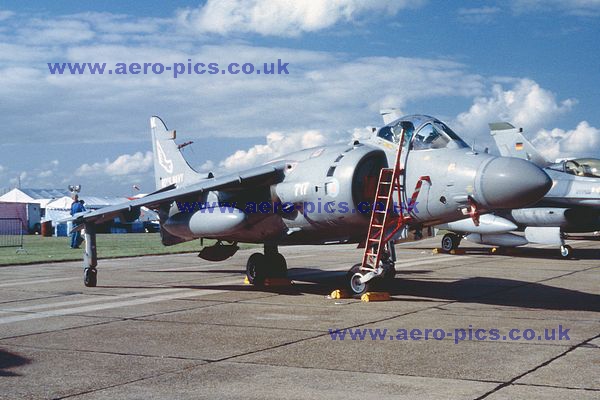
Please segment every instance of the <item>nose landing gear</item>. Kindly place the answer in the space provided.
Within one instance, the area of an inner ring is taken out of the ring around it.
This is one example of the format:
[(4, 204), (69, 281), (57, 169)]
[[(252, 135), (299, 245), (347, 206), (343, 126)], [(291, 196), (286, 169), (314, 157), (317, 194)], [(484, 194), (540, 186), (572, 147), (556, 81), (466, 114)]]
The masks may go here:
[(373, 270), (369, 269), (363, 269), (361, 263), (355, 265), (347, 272), (345, 280), (347, 288), (353, 296), (361, 296), (377, 287), (392, 283), (396, 274), (395, 263), (395, 251), (393, 241), (389, 241), (386, 246), (381, 257), (378, 268)]

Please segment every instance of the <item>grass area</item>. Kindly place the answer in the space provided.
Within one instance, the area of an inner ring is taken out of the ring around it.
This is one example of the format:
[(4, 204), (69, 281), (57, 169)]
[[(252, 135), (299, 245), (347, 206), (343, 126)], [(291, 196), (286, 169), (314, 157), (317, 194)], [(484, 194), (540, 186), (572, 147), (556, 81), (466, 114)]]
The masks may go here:
[[(196, 240), (172, 246), (162, 246), (159, 233), (137, 233), (133, 234), (97, 234), (97, 250), (99, 259), (132, 256), (197, 252), (201, 249), (200, 242)], [(82, 260), (83, 254), (83, 249), (70, 249), (70, 237), (43, 237), (36, 235), (25, 235), (24, 240), (24, 248), (28, 253), (16, 254), (16, 248), (0, 248), (0, 265), (24, 264), (46, 262)], [(239, 244), (240, 248), (250, 248), (255, 246), (250, 244)], [(204, 244), (209, 245), (215, 241), (204, 240)]]

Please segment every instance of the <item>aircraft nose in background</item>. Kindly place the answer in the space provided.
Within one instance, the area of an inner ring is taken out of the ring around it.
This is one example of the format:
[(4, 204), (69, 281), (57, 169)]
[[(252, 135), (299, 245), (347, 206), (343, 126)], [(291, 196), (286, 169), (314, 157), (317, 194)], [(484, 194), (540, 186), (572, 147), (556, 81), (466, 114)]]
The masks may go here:
[(540, 200), (548, 191), (552, 185), (552, 181), (548, 175), (541, 169), (535, 165), (527, 161), (521, 159), (505, 157), (500, 157), (492, 160), (491, 162), (484, 166), (480, 174), (481, 193), (488, 208), (517, 208), (532, 204)]

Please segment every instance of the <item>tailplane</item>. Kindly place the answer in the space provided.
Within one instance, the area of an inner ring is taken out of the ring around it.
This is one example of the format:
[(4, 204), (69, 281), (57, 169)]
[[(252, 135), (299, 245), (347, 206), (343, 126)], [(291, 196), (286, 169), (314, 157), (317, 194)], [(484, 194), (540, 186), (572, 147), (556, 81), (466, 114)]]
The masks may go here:
[(501, 155), (505, 157), (512, 157), (524, 159), (533, 163), (541, 167), (546, 167), (551, 163), (522, 135), (522, 129), (516, 128), (508, 122), (489, 123), (491, 134), (495, 141)]
[(175, 141), (176, 134), (175, 130), (168, 130), (162, 119), (156, 116), (152, 116), (150, 122), (152, 137), (154, 164), (155, 183), (157, 190), (173, 185), (180, 187), (188, 185), (201, 179), (200, 175), (189, 165), (183, 156)]

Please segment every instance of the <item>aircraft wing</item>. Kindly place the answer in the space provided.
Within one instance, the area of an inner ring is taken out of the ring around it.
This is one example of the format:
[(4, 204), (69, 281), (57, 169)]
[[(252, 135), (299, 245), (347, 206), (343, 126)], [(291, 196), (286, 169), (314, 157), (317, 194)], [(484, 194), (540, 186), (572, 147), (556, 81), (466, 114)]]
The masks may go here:
[(142, 206), (153, 209), (159, 208), (162, 204), (169, 204), (178, 199), (184, 201), (197, 201), (197, 195), (207, 191), (220, 190), (228, 190), (232, 191), (268, 185), (281, 181), (284, 171), (289, 165), (285, 162), (280, 162), (261, 166), (237, 173), (225, 175), (221, 177), (211, 178), (180, 188), (165, 188), (141, 198), (120, 204), (106, 207), (84, 214), (75, 215), (73, 219), (75, 223), (80, 224), (87, 222), (99, 223), (117, 217), (135, 213)]

